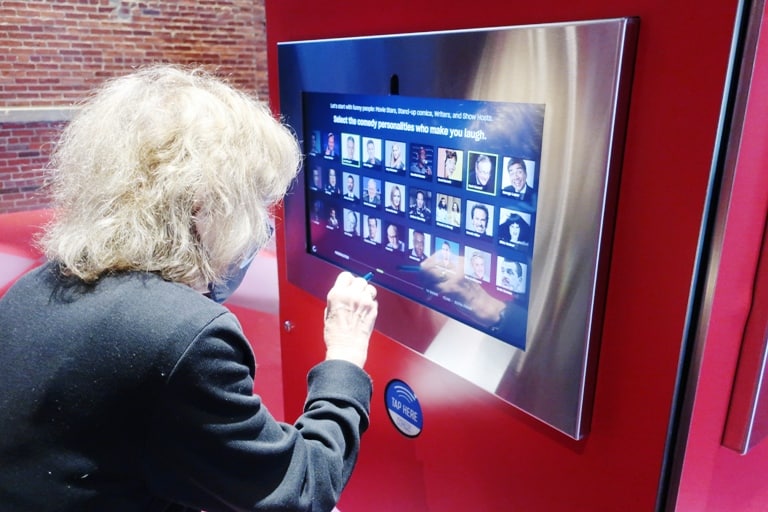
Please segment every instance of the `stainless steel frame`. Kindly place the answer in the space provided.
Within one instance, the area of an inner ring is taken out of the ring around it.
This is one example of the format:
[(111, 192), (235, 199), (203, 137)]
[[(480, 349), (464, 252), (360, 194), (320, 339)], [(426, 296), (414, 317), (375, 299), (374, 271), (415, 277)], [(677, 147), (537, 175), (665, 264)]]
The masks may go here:
[[(520, 350), (400, 296), (381, 289), (377, 330), (577, 440), (584, 436), (588, 430), (610, 252), (622, 144), (638, 21), (634, 17), (583, 22), (283, 43), (278, 46), (281, 113), (299, 134), (303, 133), (301, 95), (303, 91), (388, 95), (393, 75), (398, 77), (400, 95), (541, 104), (546, 104), (539, 190), (538, 224), (535, 235), (526, 351)], [(301, 185), (286, 198), (285, 216), (288, 280), (322, 299), (338, 269), (307, 253), (305, 234), (305, 197)]]

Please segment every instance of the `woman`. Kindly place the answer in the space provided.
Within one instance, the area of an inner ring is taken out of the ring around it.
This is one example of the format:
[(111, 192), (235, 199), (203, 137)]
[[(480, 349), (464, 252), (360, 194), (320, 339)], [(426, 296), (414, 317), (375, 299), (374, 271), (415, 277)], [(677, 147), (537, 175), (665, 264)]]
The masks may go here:
[(504, 223), (500, 226), (499, 233), (502, 241), (512, 245), (522, 244), (527, 245), (530, 240), (530, 226), (518, 213), (512, 213), (507, 218)]
[(404, 170), (405, 168), (404, 156), (399, 143), (395, 142), (391, 145), (390, 155), (390, 159), (388, 167), (392, 169), (399, 170)]
[(389, 199), (389, 204), (386, 209), (392, 213), (401, 214), (404, 212), (404, 205), (402, 201), (402, 193), (399, 185), (393, 185), (390, 190)]
[(453, 200), (451, 207), (451, 215), (450, 213), (451, 224), (458, 227), (461, 223), (461, 213), (459, 204), (459, 200)]
[(461, 179), (460, 177), (455, 177), (454, 174), (456, 170), (458, 158), (457, 152), (453, 150), (446, 150), (444, 162), (442, 168), (442, 173), (439, 177), (452, 180)]
[(49, 261), (20, 279), (0, 301), (0, 341), (6, 366), (0, 377), (0, 502), (4, 511), (215, 510), (331, 510), (350, 475), (368, 419), (371, 380), (362, 369), (377, 308), (374, 287), (346, 272), (339, 275), (328, 295), (325, 323), (326, 360), (310, 370), (306, 412), (294, 426), (277, 423), (253, 393), (254, 358), (237, 319), (221, 304), (237, 286), (253, 256), (270, 238), (269, 212), (295, 178), (300, 152), (291, 132), (274, 120), (265, 106), (203, 72), (158, 65), (109, 82), (87, 101), (65, 130), (53, 158), (52, 188), (55, 214), (40, 243)]
[(437, 207), (436, 218), (436, 222), (441, 222), (446, 224), (449, 223), (449, 218), (450, 216), (447, 205), (447, 199), (445, 195), (441, 195), (438, 201)]

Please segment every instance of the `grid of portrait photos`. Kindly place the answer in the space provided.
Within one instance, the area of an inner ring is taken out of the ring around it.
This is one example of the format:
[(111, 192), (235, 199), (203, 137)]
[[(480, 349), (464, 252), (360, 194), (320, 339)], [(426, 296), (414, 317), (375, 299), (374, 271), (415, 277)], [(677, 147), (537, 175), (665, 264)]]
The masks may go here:
[[(531, 262), (536, 219), (540, 153), (519, 150), (508, 142), (476, 137), (445, 137), (446, 121), (441, 119), (439, 133), (422, 133), (374, 128), (373, 117), (363, 126), (350, 123), (351, 116), (340, 116), (328, 106), (384, 104), (396, 112), (413, 111), (400, 105), (404, 101), (424, 105), (425, 99), (363, 97), (305, 93), (305, 173), (309, 236), (308, 245), (313, 253), (353, 271), (377, 271), (376, 282), (524, 349), (525, 327), (516, 336), (506, 335), (472, 316), (469, 306), (431, 282), (424, 269), (439, 270), (440, 279), (451, 278), (479, 288), (496, 300), (511, 303), (526, 312), (531, 286)], [(487, 112), (486, 119), (503, 118), (505, 104), (476, 102), (478, 111)], [(543, 110), (535, 105), (533, 130), (540, 138)], [(477, 126), (461, 120), (451, 120), (455, 130), (469, 130)], [(450, 100), (439, 100), (440, 112), (450, 112)], [(402, 116), (392, 116), (390, 123), (399, 122)], [(461, 106), (466, 111), (468, 101)]]

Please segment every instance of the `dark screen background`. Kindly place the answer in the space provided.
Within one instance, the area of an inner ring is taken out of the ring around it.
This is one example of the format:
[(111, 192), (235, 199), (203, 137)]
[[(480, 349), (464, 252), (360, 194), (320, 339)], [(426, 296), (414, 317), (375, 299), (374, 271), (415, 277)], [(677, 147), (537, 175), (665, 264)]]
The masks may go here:
[[(374, 271), (376, 283), (525, 350), (528, 299), (530, 294), (532, 254), (538, 204), (537, 194), (544, 116), (544, 105), (404, 97), (303, 93), (305, 162), (304, 169), (307, 204), (307, 246), (310, 253), (358, 274)], [(477, 297), (505, 303), (506, 320), (490, 322), (480, 316)], [(526, 170), (525, 189), (518, 192), (512, 177), (506, 167), (514, 160)], [(446, 175), (446, 157), (455, 157), (456, 171)], [(398, 240), (389, 244), (390, 224), (396, 229)], [(375, 237), (369, 228), (369, 219), (376, 219)], [(399, 192), (400, 206), (394, 203)]]

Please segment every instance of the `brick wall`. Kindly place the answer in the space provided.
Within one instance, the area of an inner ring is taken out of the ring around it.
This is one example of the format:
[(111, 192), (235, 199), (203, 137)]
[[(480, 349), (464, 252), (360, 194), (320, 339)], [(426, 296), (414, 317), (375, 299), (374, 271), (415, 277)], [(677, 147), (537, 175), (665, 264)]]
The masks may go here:
[(31, 123), (3, 123), (0, 127), (0, 162), (2, 166), (0, 173), (0, 211), (7, 212), (33, 209), (47, 203), (44, 193), (39, 189), (44, 177), (42, 170), (46, 163), (51, 141), (63, 126), (62, 122), (35, 122)]
[(45, 195), (38, 192), (48, 151), (60, 128), (72, 114), (71, 105), (89, 89), (109, 77), (122, 74), (139, 65), (155, 62), (198, 64), (227, 77), (238, 86), (267, 100), (266, 51), (264, 20), (264, 0), (166, 0), (160, 1), (104, 0), (1, 0), (0, 5), (0, 80), (0, 213), (36, 208), (47, 205)]

